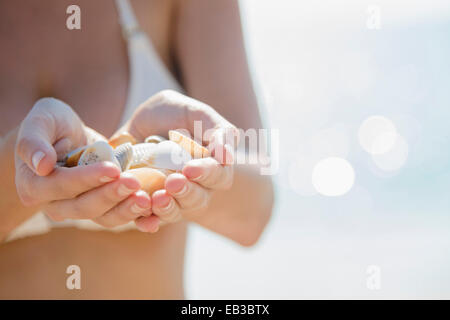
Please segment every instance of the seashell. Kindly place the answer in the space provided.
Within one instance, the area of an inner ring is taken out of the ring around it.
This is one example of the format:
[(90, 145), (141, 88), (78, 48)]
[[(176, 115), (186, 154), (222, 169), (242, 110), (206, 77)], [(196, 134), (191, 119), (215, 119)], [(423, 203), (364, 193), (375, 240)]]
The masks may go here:
[(82, 154), (87, 147), (88, 146), (83, 146), (69, 152), (66, 156), (63, 161), (64, 166), (69, 167), (74, 167), (78, 165), (78, 162)]
[(118, 135), (112, 138), (108, 141), (109, 145), (113, 147), (114, 148), (116, 148), (121, 145), (127, 143), (129, 143), (133, 145), (137, 143), (136, 139), (129, 133), (127, 132), (123, 132)]
[(192, 159), (191, 155), (179, 145), (171, 141), (167, 140), (157, 144), (149, 143), (144, 143), (133, 145), (133, 159), (130, 168), (150, 167), (160, 169), (166, 169), (176, 171), (181, 171), (185, 164)]
[(152, 136), (148, 136), (145, 140), (145, 143), (159, 143), (166, 140), (168, 140), (163, 137), (158, 135), (150, 135)]
[(118, 162), (122, 172), (128, 169), (129, 169), (130, 166), (132, 162), (134, 154), (133, 149), (133, 147), (131, 143), (126, 143), (119, 146), (115, 149), (114, 150), (114, 156), (116, 161)]
[(191, 154), (192, 158), (196, 159), (198, 158), (209, 157), (210, 155), (210, 151), (192, 139), (184, 135), (179, 132), (174, 130), (170, 130), (168, 133), (169, 137), (169, 140), (174, 142), (181, 146), (184, 149)]
[(78, 161), (78, 165), (87, 165), (103, 161), (110, 161), (114, 163), (123, 171), (131, 169), (146, 167), (176, 171), (181, 171), (186, 162), (192, 159), (189, 153), (180, 146), (172, 141), (167, 140), (157, 144), (149, 143), (142, 143), (134, 145), (127, 143), (121, 145), (114, 149), (104, 141), (98, 141), (84, 149)]
[(78, 165), (87, 165), (103, 161), (110, 161), (116, 164), (120, 168), (122, 172), (128, 169), (132, 161), (133, 155), (133, 148), (131, 143), (126, 143), (119, 146), (114, 150), (109, 144), (104, 141), (98, 141), (87, 147), (79, 158)]
[(158, 169), (150, 168), (139, 168), (135, 169), (131, 169), (126, 171), (135, 177), (140, 183), (141, 189), (151, 195), (156, 191), (164, 188), (165, 180), (167, 176)]
[(86, 147), (84, 151), (81, 155), (78, 161), (78, 166), (88, 165), (103, 161), (110, 161), (121, 167), (119, 163), (116, 159), (114, 155), (114, 151), (112, 147), (108, 143), (104, 141), (98, 141)]

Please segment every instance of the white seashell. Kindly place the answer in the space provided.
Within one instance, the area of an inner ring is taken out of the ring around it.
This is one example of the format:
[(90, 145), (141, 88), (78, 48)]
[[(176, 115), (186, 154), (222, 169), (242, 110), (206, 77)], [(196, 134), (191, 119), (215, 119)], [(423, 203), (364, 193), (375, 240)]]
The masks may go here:
[(185, 164), (192, 159), (191, 155), (179, 145), (171, 141), (167, 140), (156, 144), (150, 143), (144, 143), (133, 145), (133, 159), (130, 168), (143, 167), (149, 167), (161, 169), (165, 169), (177, 171), (181, 171)]
[(108, 143), (104, 141), (97, 141), (86, 148), (79, 159), (78, 166), (88, 165), (104, 161), (110, 161), (121, 167), (119, 162), (116, 159), (114, 155), (114, 151), (112, 147)]
[(131, 143), (126, 143), (119, 146), (115, 149), (114, 150), (114, 156), (116, 161), (118, 162), (122, 172), (130, 168), (133, 158), (134, 154), (133, 149), (133, 147)]

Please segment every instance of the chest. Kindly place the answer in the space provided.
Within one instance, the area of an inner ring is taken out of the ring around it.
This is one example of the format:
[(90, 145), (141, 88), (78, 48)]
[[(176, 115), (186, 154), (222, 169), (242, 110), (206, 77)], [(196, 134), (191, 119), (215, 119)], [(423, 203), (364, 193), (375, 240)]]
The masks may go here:
[[(0, 38), (2, 50), (0, 50), (0, 106), (5, 116), (0, 119), (0, 135), (18, 125), (37, 99), (43, 96), (54, 96), (66, 102), (78, 113), (85, 123), (107, 136), (113, 132), (119, 123), (126, 101), (128, 90), (129, 73), (126, 43), (122, 36), (117, 9), (114, 2), (110, 0), (91, 1), (87, 0), (71, 1), (59, 1), (45, 0), (35, 1), (18, 0), (0, 2)], [(141, 27), (151, 39), (157, 52), (170, 69), (169, 38), (171, 10), (170, 1), (158, 0), (132, 0), (131, 2)], [(69, 30), (66, 26), (66, 20), (71, 15), (65, 12), (70, 4), (77, 4), (80, 8), (81, 30)]]

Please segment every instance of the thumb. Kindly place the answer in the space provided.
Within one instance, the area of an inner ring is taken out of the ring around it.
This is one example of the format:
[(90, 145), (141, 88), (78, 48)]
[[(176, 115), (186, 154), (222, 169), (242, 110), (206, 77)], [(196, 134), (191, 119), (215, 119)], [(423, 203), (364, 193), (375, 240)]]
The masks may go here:
[(40, 176), (45, 176), (52, 172), (57, 160), (57, 155), (53, 145), (56, 139), (56, 127), (55, 120), (48, 108), (42, 106), (49, 102), (59, 101), (55, 99), (44, 98), (39, 100), (21, 124), (16, 143), (16, 155), (34, 172)]
[(16, 146), (16, 153), (28, 166), (32, 171), (41, 176), (46, 176), (52, 171), (56, 163), (57, 156), (55, 151), (47, 136), (42, 132), (38, 133), (37, 129), (32, 135), (29, 130), (19, 132), (19, 135)]

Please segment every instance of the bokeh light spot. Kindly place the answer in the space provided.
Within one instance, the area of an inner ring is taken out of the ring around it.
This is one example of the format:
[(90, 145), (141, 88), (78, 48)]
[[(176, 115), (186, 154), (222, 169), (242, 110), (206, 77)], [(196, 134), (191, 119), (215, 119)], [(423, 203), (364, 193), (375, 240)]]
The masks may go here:
[(396, 135), (396, 139), (394, 145), (389, 152), (383, 154), (373, 155), (372, 158), (376, 166), (380, 169), (384, 171), (394, 171), (398, 170), (405, 165), (408, 157), (409, 149), (408, 144), (404, 138), (399, 135)]
[(317, 192), (326, 196), (341, 196), (348, 192), (353, 186), (355, 179), (354, 169), (348, 161), (342, 158), (336, 157), (331, 157), (320, 160), (315, 166), (312, 173), (312, 183)]
[(364, 150), (373, 155), (377, 155), (385, 153), (392, 149), (396, 142), (397, 138), (397, 131), (395, 126), (393, 122), (385, 117), (379, 116), (371, 116), (364, 121), (361, 125), (358, 132), (358, 136), (359, 142)]

